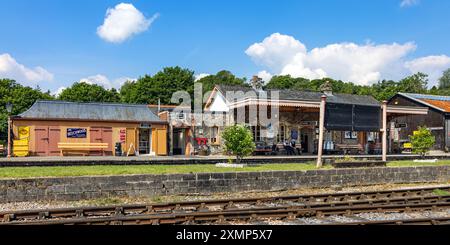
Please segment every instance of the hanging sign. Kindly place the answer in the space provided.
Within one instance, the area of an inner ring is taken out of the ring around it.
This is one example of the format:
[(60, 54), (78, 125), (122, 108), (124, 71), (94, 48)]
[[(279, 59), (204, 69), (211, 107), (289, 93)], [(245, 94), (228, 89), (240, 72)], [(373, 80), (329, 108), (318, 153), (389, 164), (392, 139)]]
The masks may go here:
[(87, 134), (87, 129), (85, 128), (67, 128), (67, 138), (86, 138)]

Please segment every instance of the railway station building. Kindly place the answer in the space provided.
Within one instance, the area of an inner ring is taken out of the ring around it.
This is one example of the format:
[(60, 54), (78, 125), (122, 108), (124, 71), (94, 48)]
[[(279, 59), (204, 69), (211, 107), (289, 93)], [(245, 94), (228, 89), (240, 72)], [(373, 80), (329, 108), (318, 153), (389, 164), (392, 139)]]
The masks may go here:
[(428, 108), (428, 115), (404, 115), (391, 120), (391, 124), (389, 126), (391, 129), (389, 144), (390, 149), (395, 152), (401, 152), (405, 145), (409, 140), (408, 136), (413, 134), (418, 126), (424, 126), (428, 128), (435, 137), (436, 142), (432, 150), (444, 151), (448, 152), (450, 149), (450, 96), (441, 96), (424, 94), (402, 93), (398, 93), (390, 99), (389, 98), (388, 104), (394, 106), (400, 106), (423, 107)]
[(28, 156), (95, 155), (137, 155), (167, 155), (167, 122), (161, 119), (151, 111), (147, 105), (137, 105), (110, 103), (83, 103), (60, 101), (51, 101), (38, 100), (26, 111), (12, 118), (13, 156)]
[[(266, 147), (277, 145), (277, 148), (283, 149), (283, 142), (294, 140), (301, 146), (301, 151), (306, 154), (340, 154), (344, 153), (361, 154), (381, 154), (383, 149), (383, 132), (387, 132), (387, 118), (392, 119), (406, 115), (427, 115), (427, 107), (392, 105), (388, 106), (386, 101), (380, 102), (370, 96), (347, 94), (333, 93), (330, 85), (323, 87), (321, 92), (301, 91), (285, 89), (279, 90), (266, 90), (242, 86), (216, 85), (205, 105), (204, 110), (206, 114), (222, 114), (226, 123), (222, 126), (204, 127), (203, 131), (215, 152), (221, 152), (221, 132), (225, 126), (235, 124), (239, 109), (245, 112), (245, 123), (251, 127), (255, 142)], [(260, 125), (257, 119), (262, 116), (268, 118), (272, 116), (277, 118), (277, 124)], [(259, 107), (267, 106), (267, 115), (261, 115)], [(277, 113), (271, 113), (273, 109)], [(277, 96), (273, 96), (275, 92)]]

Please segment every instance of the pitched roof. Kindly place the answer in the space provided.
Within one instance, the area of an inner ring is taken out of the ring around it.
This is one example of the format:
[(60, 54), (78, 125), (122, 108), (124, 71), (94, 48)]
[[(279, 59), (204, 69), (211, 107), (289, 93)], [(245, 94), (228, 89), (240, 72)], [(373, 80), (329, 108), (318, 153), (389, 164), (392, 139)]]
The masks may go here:
[(26, 111), (17, 116), (21, 118), (40, 119), (60, 119), (65, 120), (69, 119), (80, 120), (116, 121), (139, 122), (164, 122), (150, 110), (147, 105), (122, 104), (114, 103), (85, 103), (61, 101), (43, 100), (38, 100)]
[[(258, 93), (260, 94), (265, 93), (268, 98), (276, 92), (278, 92), (279, 100), (306, 101), (320, 102), (321, 96), (326, 94), (319, 92), (307, 91), (303, 91), (288, 89), (279, 89), (281, 90), (272, 89), (257, 91), (250, 87), (239, 86), (221, 85), (216, 85), (217, 88), (225, 95), (227, 91), (233, 92), (238, 96), (233, 97), (237, 100), (249, 98), (256, 98)], [(334, 93), (331, 95), (327, 95), (327, 102), (336, 103), (350, 104), (367, 105), (380, 105), (380, 102), (379, 102), (371, 96), (364, 95), (344, 94), (338, 93)], [(238, 91), (242, 91), (242, 93), (235, 93)], [(256, 93), (247, 93), (252, 91)]]
[(450, 96), (431, 95), (427, 94), (402, 93), (398, 93), (398, 94), (411, 99), (417, 102), (422, 104), (444, 112), (450, 113)]
[(158, 112), (158, 105), (156, 104), (149, 104), (148, 106), (151, 111), (156, 114), (158, 113), (161, 112), (167, 111), (171, 112), (175, 110), (176, 108), (181, 109), (188, 111), (190, 111), (191, 107), (190, 106), (174, 105), (159, 105), (160, 111)]

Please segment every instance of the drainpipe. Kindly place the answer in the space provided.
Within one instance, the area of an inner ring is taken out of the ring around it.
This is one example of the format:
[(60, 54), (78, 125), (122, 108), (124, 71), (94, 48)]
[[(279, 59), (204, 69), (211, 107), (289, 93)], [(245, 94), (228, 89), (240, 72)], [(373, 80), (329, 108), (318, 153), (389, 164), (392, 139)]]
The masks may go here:
[(387, 161), (387, 102), (386, 100), (382, 102), (382, 131), (381, 129), (382, 135), (382, 161)]

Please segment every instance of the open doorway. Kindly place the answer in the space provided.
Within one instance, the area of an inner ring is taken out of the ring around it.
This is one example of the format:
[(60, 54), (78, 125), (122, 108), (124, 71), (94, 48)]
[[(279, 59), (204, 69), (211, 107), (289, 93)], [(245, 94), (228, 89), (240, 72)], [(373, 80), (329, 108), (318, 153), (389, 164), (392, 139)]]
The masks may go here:
[(184, 155), (186, 142), (185, 139), (185, 129), (178, 128), (174, 128), (173, 131), (173, 155)]
[(146, 155), (150, 154), (151, 150), (151, 129), (149, 128), (142, 128), (140, 129), (139, 130), (139, 154), (142, 155)]

